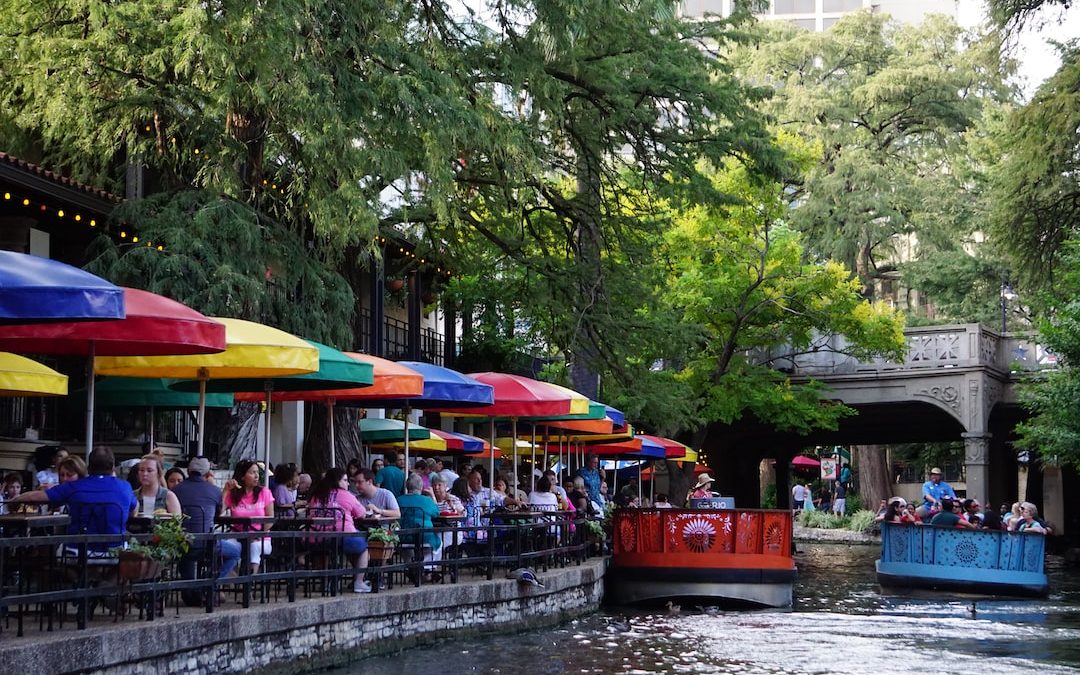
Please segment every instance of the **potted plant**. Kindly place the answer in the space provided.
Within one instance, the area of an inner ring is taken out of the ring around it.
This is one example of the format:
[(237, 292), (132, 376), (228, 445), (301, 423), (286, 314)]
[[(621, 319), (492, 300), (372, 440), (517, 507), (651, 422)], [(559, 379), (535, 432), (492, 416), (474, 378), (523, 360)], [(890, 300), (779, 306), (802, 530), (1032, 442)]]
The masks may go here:
[(590, 519), (583, 522), (583, 528), (588, 544), (595, 550), (601, 550), (605, 539), (605, 534), (604, 525), (599, 521)]
[(392, 558), (395, 548), (400, 542), (400, 538), (397, 533), (398, 529), (398, 525), (392, 525), (369, 528), (367, 538), (369, 555), (371, 561), (387, 561)]
[(160, 574), (162, 564), (175, 561), (188, 552), (190, 548), (191, 536), (182, 527), (183, 515), (174, 515), (158, 519), (145, 543), (133, 538), (125, 548), (112, 549), (119, 559), (118, 574), (122, 580), (137, 581), (157, 578)]

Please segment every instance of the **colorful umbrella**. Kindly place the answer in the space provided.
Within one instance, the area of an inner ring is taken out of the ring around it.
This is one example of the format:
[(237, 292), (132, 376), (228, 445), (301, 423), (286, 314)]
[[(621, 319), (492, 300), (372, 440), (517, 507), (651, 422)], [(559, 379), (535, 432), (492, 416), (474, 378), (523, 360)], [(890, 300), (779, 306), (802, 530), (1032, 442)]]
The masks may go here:
[(800, 468), (816, 468), (820, 467), (820, 461), (814, 458), (806, 456), (797, 456), (792, 460), (791, 465)]
[(212, 380), (266, 378), (309, 373), (319, 370), (318, 350), (301, 339), (272, 327), (240, 319), (220, 318), (225, 330), (225, 350), (216, 354), (200, 355), (98, 358), (97, 373), (131, 377), (168, 378), (197, 381), (200, 401), (198, 416), (199, 438), (197, 456), (203, 455), (203, 436), (207, 383)]
[[(170, 389), (171, 380), (156, 378), (105, 377), (96, 383), (96, 399), (99, 407), (106, 408), (148, 409), (149, 419), (149, 445), (152, 449), (155, 444), (155, 410), (197, 410), (199, 406), (199, 395)], [(206, 396), (205, 406), (215, 408), (232, 408), (234, 397), (230, 394), (211, 394)]]
[(688, 449), (688, 446), (671, 439), (649, 435), (641, 434), (637, 436), (662, 447), (665, 452), (665, 457), (670, 458), (676, 458), (683, 457)]
[[(511, 436), (517, 439), (517, 420), (522, 417), (543, 417), (569, 415), (589, 415), (589, 400), (577, 392), (555, 385), (512, 374), (486, 372), (469, 375), (473, 378), (494, 387), (494, 402), (491, 406), (475, 409), (477, 414), (490, 418), (509, 417), (511, 421)], [(469, 414), (469, 410), (458, 408), (446, 408), (438, 411), (449, 414)], [(493, 457), (490, 464), (491, 482), (495, 478), (494, 461)], [(515, 452), (513, 471), (517, 473), (517, 456)], [(492, 445), (494, 445), (494, 424), (491, 425)]]
[(405, 422), (393, 419), (377, 418), (365, 418), (358, 421), (362, 441), (369, 443), (388, 443), (403, 442), (407, 438), (411, 440), (423, 440), (432, 437), (429, 429), (416, 425), (409, 426)]
[(10, 353), (0, 353), (0, 396), (9, 397), (19, 396), (64, 395), (68, 394), (68, 377), (28, 358)]
[(174, 354), (204, 354), (222, 351), (225, 347), (225, 326), (182, 304), (165, 297), (137, 289), (124, 288), (125, 319), (97, 322), (64, 322), (6, 326), (0, 336), (0, 350), (87, 357), (87, 391), (86, 451), (88, 456), (93, 444), (94, 406), (94, 358), (104, 356), (140, 356)]
[(482, 439), (471, 435), (434, 429), (430, 429), (432, 434), (441, 438), (446, 442), (448, 451), (455, 451), (467, 454), (483, 453), (490, 449), (490, 444), (486, 441)]
[(0, 323), (28, 323), (46, 321), (122, 320), (125, 316), (124, 292), (120, 287), (82, 270), (51, 259), (9, 251), (0, 250)]

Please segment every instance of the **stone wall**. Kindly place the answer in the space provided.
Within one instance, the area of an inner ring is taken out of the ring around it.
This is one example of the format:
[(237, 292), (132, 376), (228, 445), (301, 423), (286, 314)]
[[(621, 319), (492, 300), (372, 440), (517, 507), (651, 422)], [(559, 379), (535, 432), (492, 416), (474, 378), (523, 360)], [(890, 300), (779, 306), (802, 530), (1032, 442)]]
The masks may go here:
[(540, 575), (547, 587), (540, 589), (504, 579), (401, 589), (381, 593), (274, 603), (199, 615), (167, 616), (151, 622), (128, 621), (83, 631), (70, 630), (13, 640), (10, 632), (0, 637), (0, 659), (4, 672), (39, 675), (67, 672), (117, 673), (173, 673), (194, 674), (231, 672), (294, 673), (327, 667), (366, 656), (396, 650), (449, 637), (496, 631), (514, 631), (554, 624), (598, 609), (603, 593), (604, 560), (591, 560), (583, 565), (551, 570)]

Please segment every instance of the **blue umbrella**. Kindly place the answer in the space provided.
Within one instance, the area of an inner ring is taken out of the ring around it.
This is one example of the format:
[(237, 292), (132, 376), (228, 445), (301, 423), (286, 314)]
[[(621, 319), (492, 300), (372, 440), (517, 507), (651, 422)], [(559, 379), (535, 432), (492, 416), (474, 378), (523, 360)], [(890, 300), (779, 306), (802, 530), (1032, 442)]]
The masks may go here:
[(121, 288), (101, 278), (69, 265), (46, 258), (9, 251), (0, 250), (0, 323), (33, 323), (47, 321), (106, 320), (125, 319), (124, 293)]
[(625, 414), (621, 411), (609, 406), (605, 406), (606, 416), (611, 419), (616, 427), (621, 427), (625, 426)]
[[(489, 406), (494, 403), (494, 388), (457, 371), (425, 362), (400, 361), (399, 364), (420, 373), (423, 377), (423, 395), (415, 398), (378, 400), (377, 403), (386, 407), (396, 407), (405, 409), (407, 421), (409, 410), (413, 408), (420, 409), (448, 407), (478, 407)], [(409, 447), (406, 442), (405, 449), (406, 466), (409, 467)], [(372, 401), (365, 400), (361, 402), (371, 406)]]

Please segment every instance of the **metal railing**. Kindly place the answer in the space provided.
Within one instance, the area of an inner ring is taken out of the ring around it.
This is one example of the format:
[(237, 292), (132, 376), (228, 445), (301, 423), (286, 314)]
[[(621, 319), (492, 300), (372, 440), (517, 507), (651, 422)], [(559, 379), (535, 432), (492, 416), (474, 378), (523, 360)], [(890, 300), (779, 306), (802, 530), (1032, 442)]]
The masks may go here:
[[(409, 359), (409, 322), (389, 317), (384, 317), (383, 328), (384, 337), (382, 354), (386, 358), (393, 360)], [(444, 336), (436, 330), (429, 328), (421, 328), (419, 351), (421, 361), (442, 365), (444, 360)], [(375, 353), (370, 326), (371, 312), (366, 308), (362, 308), (357, 311), (353, 330), (356, 351), (371, 354)]]
[[(473, 526), (455, 525), (397, 530), (401, 541), (392, 560), (359, 570), (349, 563), (342, 542), (357, 533), (306, 530), (232, 531), (192, 535), (192, 547), (199, 572), (195, 578), (180, 578), (180, 560), (165, 562), (159, 574), (147, 579), (123, 578), (118, 557), (96, 555), (94, 551), (118, 546), (119, 540), (147, 541), (151, 535), (63, 535), (0, 537), (0, 633), (13, 630), (20, 637), (36, 618), (38, 629), (52, 631), (70, 623), (83, 630), (102, 614), (114, 622), (137, 612), (139, 620), (152, 621), (173, 610), (178, 614), (183, 600), (211, 614), (218, 605), (219, 591), (231, 592), (242, 607), (280, 601), (295, 602), (299, 595), (336, 596), (346, 591), (345, 585), (359, 572), (371, 580), (372, 592), (378, 593), (398, 582), (419, 587), (426, 583), (457, 583), (469, 572), (472, 578), (493, 579), (497, 568), (533, 567), (540, 570), (584, 562), (595, 550), (580, 519), (546, 516), (534, 522), (523, 522), (511, 514), (492, 513), (485, 524)], [(226, 539), (239, 540), (244, 547), (238, 576), (218, 579), (219, 559), (216, 542)], [(258, 572), (245, 572), (250, 540), (270, 538), (273, 553), (266, 555)], [(423, 535), (434, 534), (451, 542), (442, 560), (424, 559)], [(434, 582), (425, 580), (425, 575), (434, 573), (441, 578)]]

